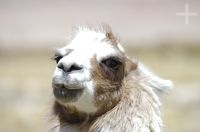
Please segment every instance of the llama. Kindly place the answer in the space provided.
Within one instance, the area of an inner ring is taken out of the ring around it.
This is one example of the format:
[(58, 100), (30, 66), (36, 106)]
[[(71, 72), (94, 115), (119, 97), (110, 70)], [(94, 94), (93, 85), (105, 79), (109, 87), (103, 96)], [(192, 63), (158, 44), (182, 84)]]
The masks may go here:
[(172, 86), (171, 81), (162, 79), (153, 74), (141, 63), (130, 59), (126, 54), (118, 39), (113, 34), (110, 27), (105, 25), (102, 25), (97, 28), (93, 28), (85, 26), (81, 26), (77, 28), (68, 44), (63, 48), (57, 50), (53, 59), (57, 62), (57, 65), (52, 80), (53, 93), (55, 98), (53, 109), (53, 113), (56, 118), (57, 123), (52, 130), (58, 132), (158, 132), (162, 131), (162, 121), (159, 108), (160, 107), (160, 103), (157, 92), (166, 90)]

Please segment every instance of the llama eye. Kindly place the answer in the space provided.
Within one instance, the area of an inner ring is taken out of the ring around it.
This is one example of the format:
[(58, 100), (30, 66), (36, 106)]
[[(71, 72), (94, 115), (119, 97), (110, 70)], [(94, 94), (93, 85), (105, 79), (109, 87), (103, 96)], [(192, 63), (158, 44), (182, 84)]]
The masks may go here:
[(102, 61), (102, 63), (108, 67), (113, 69), (116, 70), (118, 69), (121, 63), (121, 62), (114, 58), (109, 58), (107, 59)]
[(52, 59), (56, 61), (57, 64), (60, 60), (61, 58), (62, 60), (63, 56), (54, 56)]

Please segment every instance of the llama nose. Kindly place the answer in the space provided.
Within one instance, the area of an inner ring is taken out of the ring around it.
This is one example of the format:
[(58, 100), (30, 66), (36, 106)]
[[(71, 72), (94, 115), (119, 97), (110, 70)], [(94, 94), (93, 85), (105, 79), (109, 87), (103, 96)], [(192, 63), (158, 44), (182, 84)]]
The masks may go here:
[(71, 64), (67, 65), (62, 63), (59, 63), (57, 67), (60, 69), (62, 69), (64, 72), (69, 73), (74, 71), (78, 71), (83, 69), (83, 66), (81, 66), (77, 64)]

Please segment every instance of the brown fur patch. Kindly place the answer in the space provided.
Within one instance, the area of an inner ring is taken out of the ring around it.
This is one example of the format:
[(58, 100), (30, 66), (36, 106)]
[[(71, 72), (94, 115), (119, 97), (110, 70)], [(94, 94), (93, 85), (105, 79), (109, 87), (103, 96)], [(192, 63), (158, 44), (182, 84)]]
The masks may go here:
[(106, 73), (104, 69), (100, 66), (95, 57), (91, 60), (92, 67), (93, 65), (92, 73), (92, 77), (94, 81), (95, 92), (95, 96), (94, 102), (95, 104), (99, 109), (96, 115), (100, 115), (108, 111), (114, 107), (119, 101), (121, 97), (121, 87), (124, 76), (124, 67), (125, 67), (124, 63), (122, 63), (118, 70), (114, 73), (112, 73), (113, 75), (111, 76)]
[(75, 107), (71, 106), (64, 106), (60, 104), (56, 101), (55, 100), (53, 108), (54, 110), (54, 114), (58, 116), (59, 118), (60, 123), (61, 125), (65, 123), (76, 124), (84, 122), (88, 117), (88, 114), (87, 114), (83, 112), (78, 111)]

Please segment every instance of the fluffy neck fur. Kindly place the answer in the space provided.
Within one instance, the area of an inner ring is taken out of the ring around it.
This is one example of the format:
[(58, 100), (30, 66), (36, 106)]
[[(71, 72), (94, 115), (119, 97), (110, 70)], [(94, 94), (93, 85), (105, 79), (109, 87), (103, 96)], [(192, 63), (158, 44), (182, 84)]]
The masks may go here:
[(57, 132), (88, 132), (86, 131), (93, 132), (123, 132), (121, 131), (130, 132), (160, 132), (162, 127), (162, 121), (160, 117), (160, 112), (159, 108), (160, 104), (156, 94), (154, 93), (153, 88), (146, 85), (139, 75), (135, 71), (126, 77), (123, 82), (122, 91), (122, 96), (119, 102), (114, 108), (107, 112), (101, 115), (97, 115), (93, 114), (89, 115), (85, 113), (78, 112), (75, 108), (71, 107), (67, 108), (62, 106), (55, 102), (54, 109), (54, 113), (59, 117), (60, 128)]
[(131, 77), (126, 78), (125, 82), (124, 82), (122, 99), (121, 100), (114, 108), (98, 118), (90, 128), (90, 132), (94, 132), (98, 131), (103, 132), (123, 132), (121, 131), (128, 132), (159, 132), (161, 131), (162, 123), (160, 116), (159, 106), (160, 104), (157, 97), (152, 90), (152, 88), (147, 86), (141, 82), (143, 82), (143, 81), (136, 77), (133, 80), (133, 76), (129, 76)]

